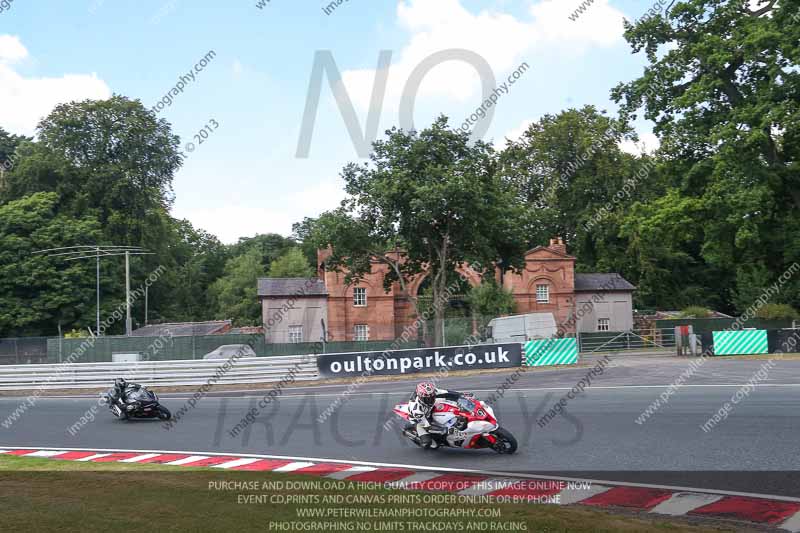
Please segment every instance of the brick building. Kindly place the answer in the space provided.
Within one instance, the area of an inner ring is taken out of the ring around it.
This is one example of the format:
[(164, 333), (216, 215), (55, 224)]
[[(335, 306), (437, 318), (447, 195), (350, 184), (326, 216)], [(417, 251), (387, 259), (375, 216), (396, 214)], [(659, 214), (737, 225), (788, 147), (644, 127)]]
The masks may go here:
[[(632, 328), (632, 293), (635, 287), (615, 274), (576, 274), (574, 269), (576, 258), (568, 254), (564, 242), (557, 237), (547, 246), (538, 246), (525, 253), (525, 267), (518, 272), (496, 270), (495, 276), (498, 282), (513, 294), (517, 304), (517, 313), (551, 312), (558, 324), (568, 323), (578, 304), (591, 301), (593, 295), (599, 294), (601, 301), (592, 303), (592, 309), (579, 319), (576, 327), (578, 331), (624, 331)], [(383, 277), (389, 267), (376, 262), (372, 272), (356, 285), (346, 285), (344, 273), (325, 271), (321, 266), (329, 253), (322, 249), (318, 253), (319, 276), (312, 281), (318, 289), (312, 298), (298, 299), (292, 314), (297, 324), (285, 324), (293, 330), (292, 342), (313, 342), (319, 338), (316, 325), (303, 317), (326, 317), (328, 341), (391, 340), (399, 337), (404, 328), (414, 321), (413, 307), (398, 283), (394, 283), (386, 293), (383, 286)], [(302, 280), (294, 280), (290, 283), (260, 280), (258, 294), (266, 318), (279, 301), (281, 305), (289, 295), (287, 287), (296, 285)], [(479, 284), (481, 279), (478, 273), (467, 268), (460, 271), (472, 286)], [(408, 293), (416, 295), (424, 279), (423, 275), (408, 282)], [(312, 313), (301, 308), (306, 302), (314, 308)], [(281, 341), (289, 336), (279, 334)]]

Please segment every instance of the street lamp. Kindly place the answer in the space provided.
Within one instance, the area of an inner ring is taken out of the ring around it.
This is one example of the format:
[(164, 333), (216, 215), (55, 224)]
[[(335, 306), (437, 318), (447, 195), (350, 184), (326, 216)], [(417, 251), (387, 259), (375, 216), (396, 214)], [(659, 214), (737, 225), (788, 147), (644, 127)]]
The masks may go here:
[(126, 294), (126, 335), (130, 336), (132, 331), (130, 285), (130, 255), (154, 255), (142, 247), (111, 245), (106, 246), (94, 245), (79, 245), (77, 246), (63, 247), (40, 250), (31, 253), (36, 254), (46, 254), (45, 257), (58, 257), (68, 261), (95, 258), (96, 262), (96, 335), (100, 337), (100, 257), (125, 256)]

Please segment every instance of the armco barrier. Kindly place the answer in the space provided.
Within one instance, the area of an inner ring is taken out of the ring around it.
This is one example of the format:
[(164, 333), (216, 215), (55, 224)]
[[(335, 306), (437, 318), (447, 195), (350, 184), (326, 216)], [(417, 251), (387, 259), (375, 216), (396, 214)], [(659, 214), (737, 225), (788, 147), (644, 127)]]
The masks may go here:
[(559, 365), (576, 364), (578, 360), (578, 346), (575, 338), (562, 338), (558, 339), (548, 339), (529, 341), (524, 344), (525, 360), (527, 366), (540, 366)]
[(148, 386), (183, 386), (204, 385), (214, 378), (214, 385), (248, 384), (280, 381), (294, 368), (294, 380), (313, 380), (318, 378), (316, 356), (292, 356), (288, 357), (271, 357), (243, 358), (233, 361), (227, 371), (219, 372), (228, 359), (110, 363), (90, 363), (23, 365), (0, 365), (0, 390), (44, 390), (112, 387), (114, 378), (121, 377)]
[(766, 330), (740, 330), (738, 331), (713, 331), (713, 337), (714, 355), (735, 355), (768, 354), (768, 339)]

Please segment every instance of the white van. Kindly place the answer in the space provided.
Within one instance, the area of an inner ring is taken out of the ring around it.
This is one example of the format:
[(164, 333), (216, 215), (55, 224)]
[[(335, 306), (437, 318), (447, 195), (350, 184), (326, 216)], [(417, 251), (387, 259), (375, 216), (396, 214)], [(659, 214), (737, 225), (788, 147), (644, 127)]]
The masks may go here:
[(530, 313), (528, 314), (516, 315), (492, 319), (489, 323), (487, 334), (489, 342), (494, 343), (524, 342), (531, 340), (550, 338), (556, 335), (556, 323), (552, 313)]

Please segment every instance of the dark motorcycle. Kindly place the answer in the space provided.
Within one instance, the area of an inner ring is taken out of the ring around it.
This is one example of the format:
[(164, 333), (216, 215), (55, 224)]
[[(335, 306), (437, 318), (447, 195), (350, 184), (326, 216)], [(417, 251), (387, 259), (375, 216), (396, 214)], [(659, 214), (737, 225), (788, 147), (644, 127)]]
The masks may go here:
[(167, 408), (160, 404), (158, 396), (152, 391), (140, 386), (137, 388), (127, 388), (124, 402), (118, 397), (113, 389), (107, 393), (105, 397), (110, 409), (114, 415), (123, 420), (135, 418), (140, 419), (148, 419), (157, 418), (161, 420), (171, 420), (171, 413)]

